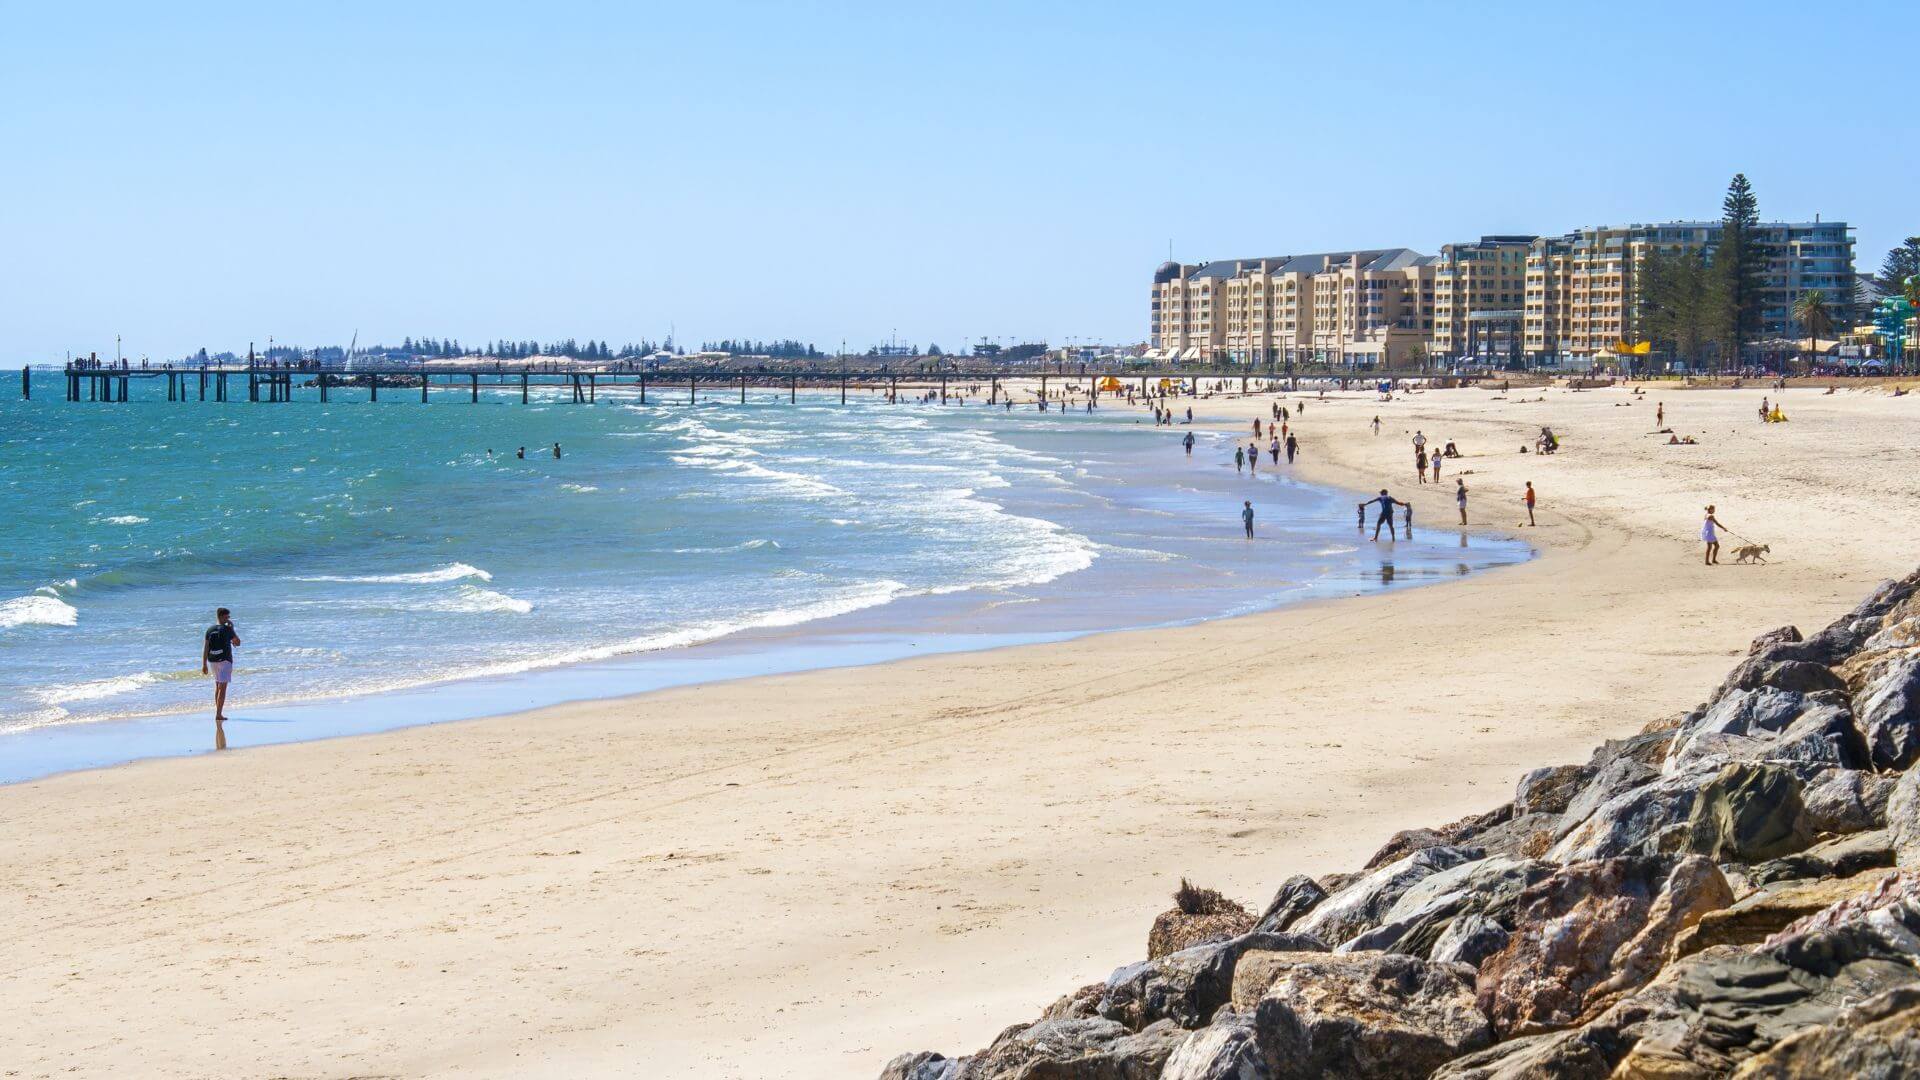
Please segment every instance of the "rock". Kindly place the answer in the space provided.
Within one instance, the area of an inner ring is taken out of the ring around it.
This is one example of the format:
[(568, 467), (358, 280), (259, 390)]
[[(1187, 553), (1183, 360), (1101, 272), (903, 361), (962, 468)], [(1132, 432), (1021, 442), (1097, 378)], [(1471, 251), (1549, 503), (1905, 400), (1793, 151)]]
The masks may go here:
[(1329, 895), (1313, 879), (1305, 875), (1294, 875), (1283, 883), (1253, 928), (1260, 932), (1277, 932), (1285, 930)]
[(1509, 932), (1497, 922), (1483, 915), (1468, 914), (1454, 918), (1436, 940), (1429, 954), (1431, 961), (1447, 963), (1462, 963), (1477, 968), (1485, 958), (1505, 948), (1510, 939)]
[(1763, 686), (1730, 691), (1691, 719), (1682, 728), (1662, 768), (1665, 775), (1677, 775), (1697, 768), (1712, 767), (1729, 760), (1812, 762), (1854, 768), (1865, 763), (1865, 749), (1853, 727), (1851, 712), (1842, 694), (1826, 692), (1811, 695)]
[(1570, 800), (1562, 816), (1561, 835), (1571, 832), (1601, 807), (1623, 794), (1656, 780), (1660, 774), (1657, 769), (1630, 757), (1620, 757), (1595, 770), (1591, 778)]
[(1751, 641), (1747, 656), (1754, 656), (1775, 645), (1800, 642), (1805, 639), (1797, 627), (1792, 625), (1785, 625), (1757, 636)]
[(1322, 901), (1290, 928), (1295, 932), (1307, 934), (1330, 944), (1342, 942), (1375, 926), (1406, 890), (1432, 874), (1480, 858), (1482, 849), (1448, 846), (1439, 846), (1419, 850), (1358, 879)]
[(1501, 823), (1461, 839), (1485, 850), (1488, 855), (1508, 855), (1535, 860), (1549, 849), (1560, 831), (1561, 815), (1541, 812), (1514, 816)]
[(1184, 1039), (1185, 1033), (1170, 1023), (1162, 1023), (1136, 1033), (1109, 1019), (1047, 1020), (1006, 1030), (982, 1053), (963, 1059), (958, 1070), (939, 1080), (1157, 1080), (1175, 1047)]
[(1309, 953), (1249, 953), (1235, 975), (1232, 1001), (1238, 1014), (1251, 1017), (1260, 1051), (1275, 1080), (1316, 1080), (1325, 1076), (1359, 1080), (1424, 1076), (1449, 1059), (1489, 1044), (1492, 1030), (1474, 1001), (1470, 969), (1460, 965), (1440, 964), (1396, 954), (1371, 953), (1343, 956)]
[(1889, 797), (1886, 815), (1887, 825), (1897, 867), (1920, 869), (1920, 769), (1913, 769), (1902, 774)]
[(1597, 774), (1613, 762), (1624, 759), (1636, 761), (1656, 770), (1668, 754), (1674, 738), (1674, 732), (1670, 730), (1644, 733), (1624, 739), (1609, 740), (1601, 744), (1590, 757), (1589, 765)]
[(880, 1074), (879, 1080), (954, 1080), (962, 1062), (946, 1058), (937, 1053), (923, 1051), (899, 1055), (889, 1061)]
[(1659, 780), (1622, 791), (1573, 827), (1543, 856), (1549, 861), (1562, 864), (1632, 855), (1655, 854), (1682, 850), (1691, 834), (1689, 822), (1701, 778), (1684, 776)]
[(1657, 969), (1674, 938), (1706, 912), (1732, 903), (1731, 891), (1719, 869), (1702, 856), (1616, 858), (1567, 866), (1523, 892), (1510, 944), (1480, 964), (1478, 999), (1503, 1037), (1539, 1033), (1575, 1025), (1613, 999), (1643, 984)]
[(1882, 870), (1868, 872), (1854, 877), (1782, 882), (1767, 886), (1726, 907), (1703, 914), (1698, 923), (1675, 939), (1671, 956), (1677, 959), (1716, 945), (1740, 945), (1760, 943), (1800, 919), (1874, 889), (1890, 872)]
[(1745, 1063), (1734, 1075), (1735, 1080), (1824, 1080), (1838, 1076), (1867, 1080), (1889, 1080), (1920, 1075), (1920, 986), (1908, 985), (1886, 991), (1844, 1012), (1834, 1022), (1790, 1036), (1769, 1050)]
[(1805, 851), (1751, 867), (1748, 876), (1752, 885), (1761, 886), (1785, 880), (1830, 877), (1851, 877), (1867, 870), (1894, 866), (1890, 835), (1885, 829), (1840, 836), (1815, 845)]
[(1875, 876), (1869, 887), (1816, 912), (1795, 920), (1766, 941), (1764, 945), (1770, 949), (1816, 933), (1841, 931), (1855, 924), (1867, 925), (1885, 939), (1900, 944), (1910, 953), (1920, 953), (1920, 937), (1911, 936), (1920, 930), (1920, 872), (1900, 871), (1895, 873)]
[(1082, 1019), (1097, 1015), (1097, 1007), (1106, 989), (1106, 983), (1093, 983), (1082, 987), (1058, 999), (1042, 1013), (1042, 1019)]
[(1852, 704), (1856, 727), (1865, 741), (1872, 766), (1883, 770), (1905, 770), (1920, 760), (1920, 655), (1907, 654), (1878, 667), (1866, 683), (1853, 695)]
[(1269, 1069), (1257, 1043), (1255, 1027), (1250, 1017), (1231, 1015), (1192, 1033), (1175, 1048), (1159, 1080), (1272, 1080), (1273, 1072)]
[(1363, 869), (1369, 871), (1399, 860), (1417, 851), (1448, 844), (1448, 838), (1439, 831), (1428, 829), (1409, 829), (1395, 833), (1364, 865)]
[(1586, 765), (1562, 765), (1536, 769), (1524, 775), (1517, 785), (1514, 806), (1515, 814), (1543, 813), (1558, 814), (1565, 812), (1573, 799), (1595, 775), (1595, 769)]
[(1156, 917), (1148, 937), (1148, 958), (1153, 959), (1208, 942), (1225, 940), (1244, 934), (1253, 929), (1256, 920), (1239, 904), (1210, 889), (1197, 888), (1184, 879), (1174, 895), (1175, 907)]
[(1521, 894), (1530, 885), (1546, 877), (1554, 868), (1539, 861), (1506, 856), (1492, 856), (1435, 873), (1408, 888), (1386, 913), (1380, 925), (1349, 940), (1336, 951), (1346, 952), (1379, 949), (1426, 957), (1453, 920), (1464, 915), (1485, 915), (1503, 924), (1511, 922)]
[(1250, 950), (1281, 951), (1325, 951), (1325, 946), (1316, 939), (1296, 934), (1252, 933), (1223, 942), (1209, 943), (1117, 969), (1102, 986), (1094, 1013), (1138, 1031), (1159, 1020), (1169, 1020), (1185, 1029), (1203, 1026), (1214, 1011), (1228, 1000), (1237, 963)]
[(1809, 825), (1819, 834), (1846, 834), (1879, 829), (1885, 825), (1887, 803), (1896, 782), (1894, 778), (1854, 769), (1827, 769), (1802, 788), (1801, 797), (1807, 812)]
[(1800, 782), (1792, 773), (1771, 765), (1736, 763), (1727, 765), (1701, 789), (1693, 804), (1689, 821), (1689, 849), (1720, 861), (1758, 862), (1807, 849), (1814, 839), (1800, 795)]
[(1580, 1029), (1512, 1039), (1451, 1061), (1432, 1074), (1432, 1080), (1606, 1080), (1611, 1076), (1614, 1063), (1626, 1054), (1633, 1041), (1613, 1026), (1596, 1024)]
[(1913, 596), (1920, 575), (1910, 575), (1904, 579), (1884, 583), (1862, 603), (1808, 640), (1805, 645), (1810, 652), (1824, 652), (1830, 664), (1857, 652), (1883, 628), (1885, 617)]
[(1810, 693), (1821, 691), (1845, 691), (1845, 682), (1825, 664), (1801, 660), (1783, 660), (1766, 666), (1760, 673), (1758, 684), (1791, 692)]

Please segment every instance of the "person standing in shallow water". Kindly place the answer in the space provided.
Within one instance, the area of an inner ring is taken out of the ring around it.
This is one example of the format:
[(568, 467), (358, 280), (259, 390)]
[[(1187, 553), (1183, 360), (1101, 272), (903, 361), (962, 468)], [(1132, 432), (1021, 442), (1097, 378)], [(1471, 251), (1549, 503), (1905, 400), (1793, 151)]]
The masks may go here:
[(1192, 452), (1193, 446), (1195, 441), (1193, 433), (1190, 430), (1185, 436), (1183, 440), (1186, 456), (1190, 457)]
[(1244, 501), (1242, 515), (1246, 538), (1251, 540), (1254, 536), (1254, 527), (1255, 513), (1249, 501)]
[(229, 609), (222, 607), (216, 610), (216, 623), (204, 632), (203, 641), (202, 674), (214, 677), (215, 733), (215, 750), (225, 750), (227, 746), (224, 730), (224, 706), (233, 668), (233, 647), (242, 643), (231, 621)]
[(1235, 462), (1236, 460), (1236, 473), (1243, 472), (1245, 465), (1245, 450), (1236, 445)]

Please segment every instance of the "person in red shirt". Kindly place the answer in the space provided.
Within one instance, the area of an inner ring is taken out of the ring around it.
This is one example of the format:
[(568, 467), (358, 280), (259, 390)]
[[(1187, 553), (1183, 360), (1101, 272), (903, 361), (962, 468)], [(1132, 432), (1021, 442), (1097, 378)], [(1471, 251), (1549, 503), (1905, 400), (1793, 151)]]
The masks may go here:
[(1525, 483), (1524, 501), (1528, 515), (1528, 525), (1531, 527), (1536, 525), (1534, 514), (1536, 499), (1536, 493), (1530, 481)]

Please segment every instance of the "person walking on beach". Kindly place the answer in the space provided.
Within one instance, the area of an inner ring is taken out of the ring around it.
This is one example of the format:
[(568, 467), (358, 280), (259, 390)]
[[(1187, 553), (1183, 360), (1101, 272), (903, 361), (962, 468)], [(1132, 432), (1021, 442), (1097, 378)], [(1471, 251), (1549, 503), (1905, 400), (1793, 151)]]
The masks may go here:
[(1525, 489), (1523, 497), (1528, 516), (1528, 526), (1533, 528), (1536, 524), (1534, 514), (1536, 499), (1536, 493), (1529, 480), (1525, 485)]
[(1427, 443), (1427, 439), (1422, 431), (1417, 429), (1412, 441), (1415, 449), (1423, 451)]
[(1272, 463), (1277, 464), (1279, 460), (1282, 447), (1278, 435), (1273, 435), (1270, 439), (1269, 449)]
[(1427, 483), (1427, 457), (1423, 447), (1416, 447), (1416, 476), (1418, 483), (1423, 484)]
[(1247, 449), (1248, 470), (1250, 475), (1257, 473), (1257, 468), (1259, 457), (1259, 449), (1257, 445), (1250, 443)]
[(1439, 451), (1435, 451), (1430, 457), (1429, 461), (1432, 472), (1432, 482), (1438, 484), (1440, 480), (1441, 467), (1442, 461), (1442, 455)]
[(1656, 429), (1662, 429), (1665, 427), (1664, 414), (1664, 402), (1656, 402)]
[(1389, 540), (1394, 539), (1393, 518), (1395, 505), (1411, 509), (1410, 504), (1393, 498), (1386, 489), (1381, 489), (1377, 498), (1359, 504), (1362, 514), (1369, 503), (1377, 504), (1379, 508), (1372, 539), (1377, 542), (1383, 525), (1387, 527)]
[(1182, 440), (1185, 450), (1186, 456), (1191, 457), (1192, 450), (1195, 442), (1193, 433), (1189, 431)]
[(1236, 446), (1236, 450), (1235, 457), (1237, 473), (1244, 471), (1245, 457), (1244, 449)]
[(1287, 460), (1290, 465), (1294, 462), (1298, 444), (1298, 440), (1293, 434), (1289, 433), (1286, 437), (1285, 446)]
[(1468, 523), (1467, 514), (1468, 491), (1463, 479), (1456, 478), (1456, 499), (1461, 525), (1465, 527)]
[(1701, 531), (1701, 538), (1705, 544), (1705, 565), (1718, 565), (1718, 555), (1720, 546), (1718, 531), (1725, 526), (1717, 520), (1714, 506), (1710, 504), (1705, 507), (1705, 517)]
[(216, 623), (205, 631), (203, 639), (202, 674), (212, 676), (214, 680), (215, 734), (215, 750), (225, 750), (227, 746), (224, 730), (224, 706), (232, 673), (233, 659), (233, 647), (242, 643), (231, 621), (229, 608), (221, 607), (216, 610)]
[(1242, 515), (1246, 538), (1254, 539), (1254, 527), (1255, 513), (1249, 501), (1244, 501)]
[(1763, 396), (1758, 412), (1760, 422), (1766, 423), (1770, 414), (1770, 405), (1767, 397)]
[(1372, 420), (1371, 423), (1373, 434), (1377, 437), (1380, 431), (1381, 425), (1380, 419), (1377, 414)]

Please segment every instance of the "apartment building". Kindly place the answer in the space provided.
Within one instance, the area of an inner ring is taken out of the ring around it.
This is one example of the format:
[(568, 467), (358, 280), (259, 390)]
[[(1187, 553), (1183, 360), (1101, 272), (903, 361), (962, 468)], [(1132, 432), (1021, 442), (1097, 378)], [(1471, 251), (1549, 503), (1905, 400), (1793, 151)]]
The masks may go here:
[(1435, 267), (1432, 348), (1440, 357), (1472, 357), (1477, 363), (1501, 363), (1520, 360), (1525, 316), (1527, 254), (1537, 237), (1530, 235), (1493, 235), (1474, 242), (1443, 245)]
[(1155, 357), (1192, 361), (1208, 360), (1263, 366), (1316, 363), (1350, 366), (1380, 365), (1407, 358), (1416, 344), (1425, 348), (1432, 332), (1433, 258), (1404, 248), (1319, 253), (1259, 259), (1225, 260), (1193, 265), (1166, 263), (1156, 272), (1152, 296), (1152, 350)]

